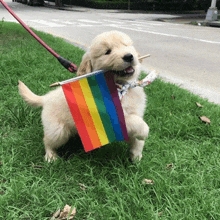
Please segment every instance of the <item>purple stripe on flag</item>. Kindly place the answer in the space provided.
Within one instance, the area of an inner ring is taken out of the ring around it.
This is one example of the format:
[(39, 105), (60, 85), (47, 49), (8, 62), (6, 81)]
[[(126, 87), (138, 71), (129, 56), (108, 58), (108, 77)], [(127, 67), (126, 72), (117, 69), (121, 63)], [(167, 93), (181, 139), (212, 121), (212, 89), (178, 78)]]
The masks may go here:
[(108, 86), (110, 93), (112, 97), (112, 99), (116, 108), (118, 116), (122, 131), (124, 138), (127, 141), (129, 141), (128, 133), (127, 132), (125, 120), (123, 110), (118, 96), (118, 92), (114, 81), (114, 74), (110, 71), (109, 71), (104, 74), (105, 76), (106, 82)]

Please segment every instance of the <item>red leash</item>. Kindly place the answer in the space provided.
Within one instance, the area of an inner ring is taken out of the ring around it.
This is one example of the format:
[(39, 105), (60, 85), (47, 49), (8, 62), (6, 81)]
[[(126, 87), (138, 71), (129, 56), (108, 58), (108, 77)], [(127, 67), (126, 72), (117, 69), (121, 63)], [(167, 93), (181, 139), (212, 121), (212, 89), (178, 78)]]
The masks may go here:
[(55, 57), (56, 57), (59, 62), (67, 69), (71, 72), (73, 72), (73, 73), (77, 71), (77, 66), (64, 58), (60, 56), (53, 50), (43, 41), (23, 22), (12, 10), (3, 0), (0, 0), (0, 1), (2, 4), (11, 14), (28, 32), (43, 46)]

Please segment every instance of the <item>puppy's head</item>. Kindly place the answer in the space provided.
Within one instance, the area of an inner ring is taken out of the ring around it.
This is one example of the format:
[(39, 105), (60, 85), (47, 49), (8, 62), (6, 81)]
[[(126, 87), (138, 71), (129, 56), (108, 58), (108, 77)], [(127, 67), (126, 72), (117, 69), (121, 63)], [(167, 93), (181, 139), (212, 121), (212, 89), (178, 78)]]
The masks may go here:
[(88, 52), (84, 55), (78, 71), (76, 75), (82, 75), (93, 71), (102, 69), (103, 70), (112, 70), (116, 78), (123, 80), (123, 79), (128, 80), (133, 79), (131, 78), (137, 79), (139, 74), (139, 68), (138, 54), (135, 49), (132, 45), (132, 41), (129, 36), (121, 32), (115, 31), (111, 31), (109, 32), (105, 32), (99, 35), (93, 40)]

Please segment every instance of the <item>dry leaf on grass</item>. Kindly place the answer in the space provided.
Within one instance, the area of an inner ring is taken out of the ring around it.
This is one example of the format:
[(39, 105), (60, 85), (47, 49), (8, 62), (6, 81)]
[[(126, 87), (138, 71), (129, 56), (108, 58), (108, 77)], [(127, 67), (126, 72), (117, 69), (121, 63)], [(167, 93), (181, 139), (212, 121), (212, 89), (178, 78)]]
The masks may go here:
[(172, 169), (173, 167), (173, 163), (169, 164), (166, 166), (166, 169)]
[(196, 105), (201, 108), (203, 107), (200, 103), (196, 102)]
[(161, 217), (164, 211), (160, 211), (162, 212), (159, 212), (159, 217)]
[(52, 218), (50, 219), (52, 220), (58, 218), (60, 215), (61, 210), (60, 209), (54, 213)]
[(4, 183), (8, 180), (5, 179), (1, 179), (3, 180), (0, 180), (0, 183)]
[[(52, 216), (51, 220), (64, 220), (71, 219), (69, 220), (73, 219), (76, 213), (76, 209), (74, 206), (73, 210), (71, 207), (72, 206), (67, 205), (66, 204), (64, 208), (61, 212), (60, 209), (54, 213), (53, 218)], [(71, 212), (71, 208), (72, 210)]]
[(81, 183), (77, 184), (81, 187), (79, 188), (84, 191), (85, 189), (86, 191), (86, 186), (83, 184)]
[(203, 117), (200, 117), (200, 120), (208, 124), (212, 123), (211, 122), (209, 118), (205, 116), (201, 116)]
[(173, 96), (172, 94), (171, 97), (174, 101), (175, 97), (174, 94)]
[(154, 183), (154, 181), (149, 179), (144, 179), (142, 182), (143, 184), (148, 185), (153, 185)]
[(41, 165), (36, 165), (32, 163), (32, 167), (35, 168), (40, 169), (44, 167)]

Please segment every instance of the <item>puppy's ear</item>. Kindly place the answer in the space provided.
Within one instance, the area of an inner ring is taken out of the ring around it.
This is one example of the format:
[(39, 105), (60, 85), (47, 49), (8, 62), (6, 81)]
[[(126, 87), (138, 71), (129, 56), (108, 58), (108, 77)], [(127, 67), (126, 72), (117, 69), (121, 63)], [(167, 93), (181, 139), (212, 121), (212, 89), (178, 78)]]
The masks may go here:
[(80, 65), (77, 72), (77, 76), (84, 75), (84, 74), (92, 72), (92, 66), (91, 61), (90, 54), (88, 51), (83, 57)]

